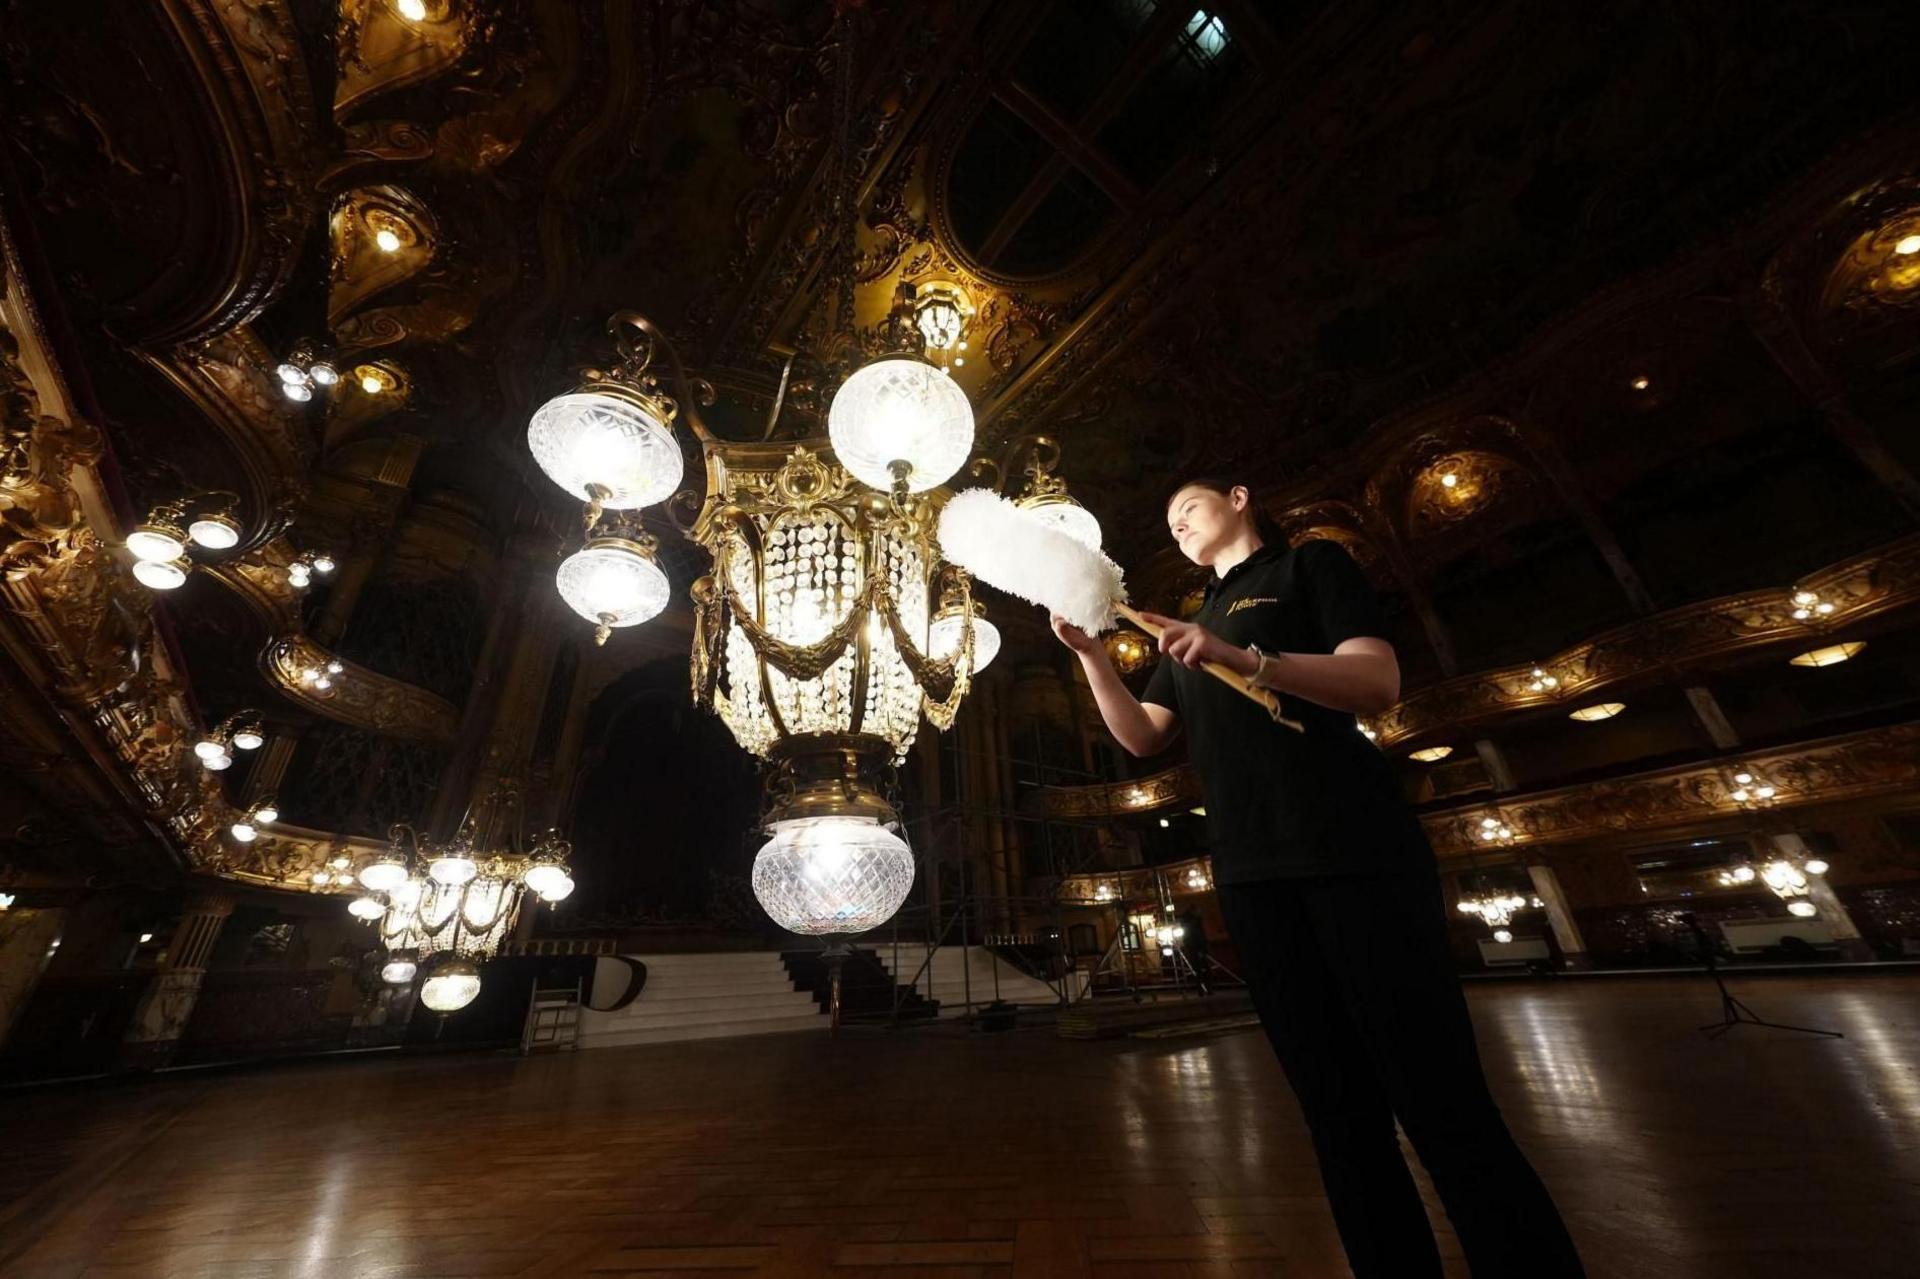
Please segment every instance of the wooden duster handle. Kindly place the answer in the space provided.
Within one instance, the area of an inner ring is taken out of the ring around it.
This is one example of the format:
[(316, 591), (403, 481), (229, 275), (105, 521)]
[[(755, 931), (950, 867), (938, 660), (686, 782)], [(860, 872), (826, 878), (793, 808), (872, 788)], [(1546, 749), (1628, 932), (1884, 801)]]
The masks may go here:
[[(1253, 684), (1245, 677), (1220, 663), (1209, 661), (1202, 663), (1202, 669), (1246, 697), (1261, 705), (1275, 722), (1299, 732), (1304, 732), (1304, 725), (1283, 715), (1280, 700), (1276, 694)], [(1116, 601), (1113, 606), (1116, 613), (1134, 624), (1155, 639), (1159, 638), (1164, 628), (1148, 620), (1139, 612), (1123, 602)]]

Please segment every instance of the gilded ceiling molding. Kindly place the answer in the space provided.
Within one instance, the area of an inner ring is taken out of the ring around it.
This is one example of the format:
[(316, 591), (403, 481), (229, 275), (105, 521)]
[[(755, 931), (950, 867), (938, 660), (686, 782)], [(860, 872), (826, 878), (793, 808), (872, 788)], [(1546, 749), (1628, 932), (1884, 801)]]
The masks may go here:
[[(123, 843), (135, 843), (159, 830), (186, 865), (264, 883), (303, 880), (314, 869), (284, 851), (268, 862), (250, 849), (230, 847), (225, 832), (237, 814), (226, 801), (217, 776), (200, 766), (190, 746), (199, 736), (175, 654), (153, 625), (153, 595), (133, 582), (113, 551), (124, 538), (99, 469), (104, 453), (97, 433), (69, 418), (68, 400), (35, 309), (22, 287), (12, 237), (0, 223), (0, 258), (5, 265), (4, 292), (0, 292), (0, 565), (0, 663), (0, 688), (18, 681), (56, 709), (66, 728), (57, 745), (79, 753), (82, 777), (66, 779), (94, 828)], [(9, 700), (8, 725), (24, 723), (32, 709)], [(32, 771), (52, 773), (56, 763), (38, 750)], [(86, 780), (95, 775), (107, 784), (107, 802)]]
[(270, 682), (285, 696), (309, 711), (343, 723), (395, 737), (444, 745), (456, 736), (460, 711), (444, 698), (341, 658), (300, 633), (273, 638), (261, 653), (261, 667)]
[(165, 355), (142, 352), (142, 357), (174, 386), (228, 441), (243, 474), (248, 508), (263, 515), (288, 508), (302, 492), (316, 450), (300, 414), (281, 392), (274, 370), (280, 359), (244, 324), (206, 340), (178, 348)]
[[(1602, 695), (1670, 675), (1674, 670), (1753, 650), (1813, 648), (1842, 628), (1920, 603), (1920, 535), (1914, 535), (1810, 574), (1791, 587), (1717, 598), (1637, 619), (1536, 663), (1557, 685), (1536, 691), (1535, 662), (1466, 675), (1421, 688), (1372, 721), (1382, 749), (1458, 734), (1521, 711), (1550, 705), (1573, 709), (1602, 699)], [(1833, 611), (1796, 620), (1796, 593), (1812, 593)]]
[[(385, 842), (362, 836), (336, 834), (277, 822), (259, 829), (258, 837), (248, 844), (233, 840), (223, 827), (210, 832), (199, 868), (205, 872), (270, 887), (306, 890), (321, 893), (347, 895), (358, 892), (348, 868), (370, 861), (387, 847)], [(314, 883), (315, 873), (325, 873), (329, 881), (324, 885)], [(344, 872), (349, 876), (344, 882), (335, 883)]]
[(1622, 833), (1662, 830), (1779, 809), (1912, 793), (1920, 782), (1920, 723), (1909, 723), (1744, 755), (1733, 761), (1698, 764), (1523, 796), (1512, 796), (1423, 816), (1423, 823), (1439, 856), (1463, 856), (1488, 849), (1479, 832), (1489, 815), (1511, 829), (1514, 846), (1576, 843)]
[(450, 73), (465, 53), (488, 35), (492, 21), (483, 16), (486, 6), (454, 0), (420, 0), (425, 17), (417, 22), (405, 19), (391, 0), (341, 0), (336, 37), (338, 79), (333, 104), (333, 119), (341, 123), (371, 100)]
[(300, 552), (284, 537), (277, 538), (243, 555), (200, 567), (200, 571), (235, 593), (260, 620), (267, 631), (275, 635), (299, 627), (302, 593), (291, 584), (288, 569)]
[(165, 327), (137, 334), (140, 344), (158, 348), (199, 341), (252, 319), (280, 290), (294, 270), (311, 215), (309, 162), (315, 145), (312, 92), (290, 5), (284, 0), (158, 0), (202, 82), (206, 103), (221, 131), (214, 141), (233, 200), (241, 209), (241, 234), (231, 247), (230, 269), (223, 278), (201, 281), (205, 291), (193, 310), (171, 317)]
[(403, 187), (390, 184), (347, 191), (335, 199), (328, 221), (330, 243), (328, 321), (331, 328), (378, 293), (394, 287), (424, 271), (434, 260), (442, 236), (436, 220), (424, 203)]

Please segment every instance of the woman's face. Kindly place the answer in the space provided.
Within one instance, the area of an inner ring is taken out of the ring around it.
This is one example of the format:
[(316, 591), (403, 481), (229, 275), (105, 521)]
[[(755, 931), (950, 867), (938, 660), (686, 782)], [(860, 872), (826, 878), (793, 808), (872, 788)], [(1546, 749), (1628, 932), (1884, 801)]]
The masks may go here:
[(1179, 490), (1169, 504), (1167, 518), (1170, 532), (1184, 556), (1197, 565), (1210, 566), (1219, 551), (1240, 534), (1248, 499), (1247, 489), (1237, 486), (1228, 495), (1200, 485), (1190, 485)]

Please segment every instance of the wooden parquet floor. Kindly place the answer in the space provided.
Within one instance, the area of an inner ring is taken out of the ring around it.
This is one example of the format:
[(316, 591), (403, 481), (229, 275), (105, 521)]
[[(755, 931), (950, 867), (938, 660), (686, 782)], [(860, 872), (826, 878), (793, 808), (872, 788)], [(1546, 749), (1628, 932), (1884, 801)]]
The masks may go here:
[[(0, 1095), (0, 1275), (44, 1277), (339, 1277), (684, 1275), (695, 1271), (780, 1276), (1123, 1276), (1134, 1278), (1345, 1274), (1303, 1128), (1276, 1064), (1255, 1031), (1199, 1040), (1071, 1042), (1037, 1029), (994, 1036), (923, 1030), (696, 1043), (540, 1057), (373, 1058)], [(1594, 1276), (1920, 1276), (1920, 976), (1749, 979), (1737, 988), (1765, 1016), (1846, 1031), (1840, 1042), (1749, 1028), (1709, 1043), (1693, 1029), (1718, 1013), (1711, 986), (1682, 978), (1476, 986), (1471, 995), (1488, 1069), (1511, 1124), (1560, 1202)], [(1451, 1275), (1467, 1273), (1436, 1209)]]

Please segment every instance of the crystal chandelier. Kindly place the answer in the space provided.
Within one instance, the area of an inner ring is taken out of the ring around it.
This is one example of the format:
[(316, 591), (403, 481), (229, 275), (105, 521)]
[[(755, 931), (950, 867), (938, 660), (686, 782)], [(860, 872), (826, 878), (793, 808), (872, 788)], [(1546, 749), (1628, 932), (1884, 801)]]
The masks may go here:
[(1514, 912), (1530, 905), (1538, 906), (1542, 904), (1537, 898), (1531, 900), (1525, 896), (1506, 894), (1489, 894), (1478, 897), (1460, 899), (1457, 908), (1461, 913), (1477, 915), (1490, 927), (1503, 928), (1512, 922)]
[(522, 852), (520, 831), (522, 808), (518, 786), (502, 782), (469, 810), (451, 840), (429, 842), (403, 822), (390, 828), (388, 849), (358, 870), (363, 894), (348, 905), (350, 913), (377, 925), (379, 937), (390, 956), (382, 977), (395, 985), (410, 982), (422, 964), (438, 959), (422, 988), (422, 1001), (436, 1011), (455, 1011), (476, 996), (481, 986), (477, 964), (495, 955), (515, 922), (529, 891), (542, 902), (555, 903), (570, 895), (575, 885), (568, 867), (571, 846), (551, 829)]

